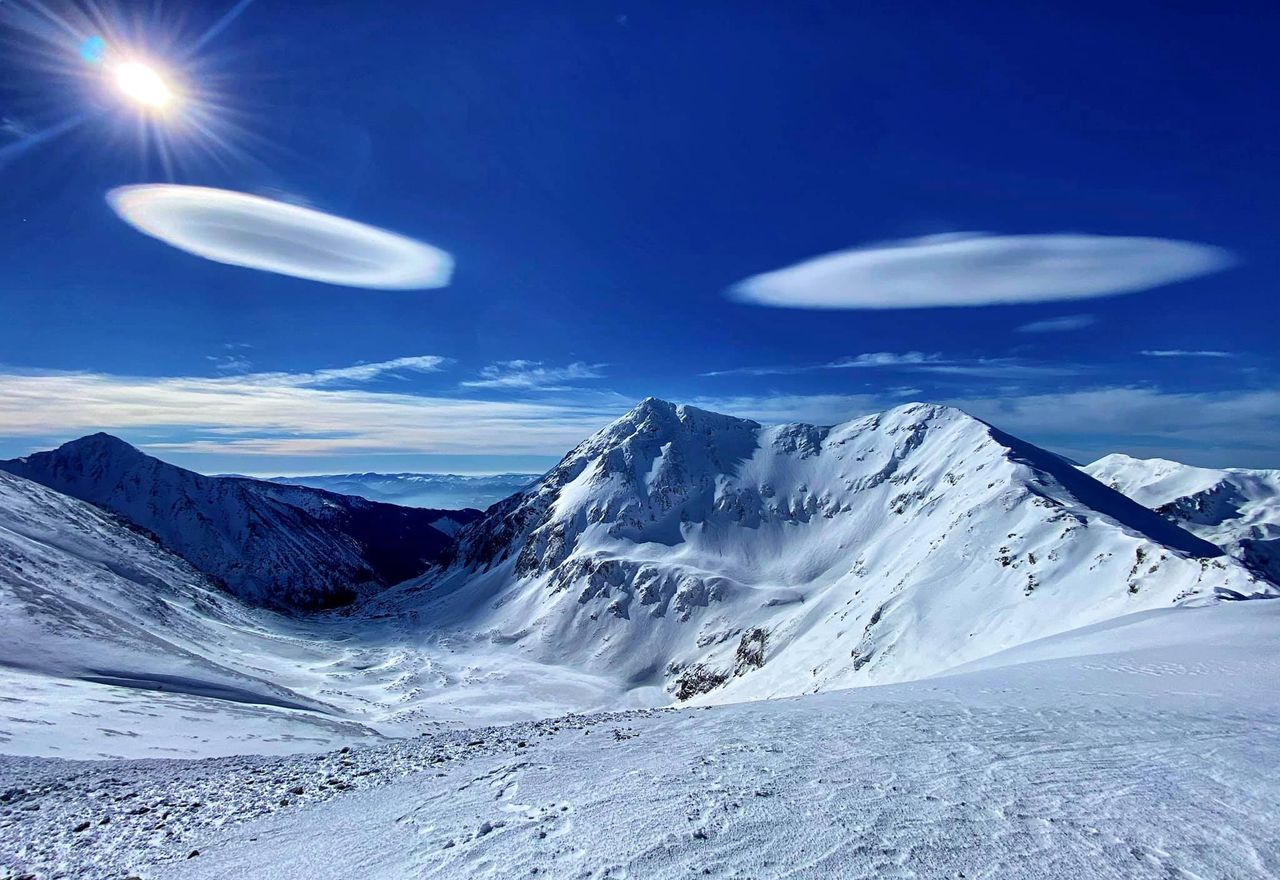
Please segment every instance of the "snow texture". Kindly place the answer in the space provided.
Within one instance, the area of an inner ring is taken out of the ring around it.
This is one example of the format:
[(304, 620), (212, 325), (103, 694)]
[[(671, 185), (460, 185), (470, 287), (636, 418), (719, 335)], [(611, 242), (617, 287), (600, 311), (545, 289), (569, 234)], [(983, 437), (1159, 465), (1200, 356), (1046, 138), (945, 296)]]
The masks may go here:
[(57, 762), (0, 758), (0, 868), (46, 876), (172, 878), (636, 877), (877, 878), (1272, 878), (1280, 871), (1280, 783), (1266, 769), (1280, 752), (1280, 703), (1271, 684), (1280, 672), (1280, 603), (1256, 602), (1147, 612), (987, 659), (981, 669), (945, 677), (801, 698), (706, 708), (570, 717), (492, 728), (430, 734), (377, 747), (308, 756), (150, 762)]

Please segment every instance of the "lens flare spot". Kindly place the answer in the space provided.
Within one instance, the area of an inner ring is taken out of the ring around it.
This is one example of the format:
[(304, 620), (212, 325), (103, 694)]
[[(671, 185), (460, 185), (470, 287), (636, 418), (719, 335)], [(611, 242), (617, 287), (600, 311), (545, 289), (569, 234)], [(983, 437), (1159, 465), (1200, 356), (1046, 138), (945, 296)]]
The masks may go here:
[(101, 36), (94, 35), (85, 39), (80, 45), (79, 54), (82, 60), (87, 63), (96, 65), (102, 63), (107, 49), (106, 42)]

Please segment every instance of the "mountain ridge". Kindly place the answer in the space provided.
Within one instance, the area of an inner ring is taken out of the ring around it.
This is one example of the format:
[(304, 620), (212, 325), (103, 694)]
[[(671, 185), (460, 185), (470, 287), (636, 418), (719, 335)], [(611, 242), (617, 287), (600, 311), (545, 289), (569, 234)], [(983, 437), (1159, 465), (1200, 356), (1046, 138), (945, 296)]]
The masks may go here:
[(431, 523), (455, 517), (468, 521), (473, 513), (403, 508), (309, 488), (286, 486), (251, 479), (208, 477), (153, 458), (114, 436), (99, 432), (69, 442), (55, 449), (0, 463), (1, 469), (107, 510), (155, 536), (158, 541), (244, 600), (266, 606), (308, 610), (347, 604), (363, 590), (385, 587), (425, 571), (452, 540)]

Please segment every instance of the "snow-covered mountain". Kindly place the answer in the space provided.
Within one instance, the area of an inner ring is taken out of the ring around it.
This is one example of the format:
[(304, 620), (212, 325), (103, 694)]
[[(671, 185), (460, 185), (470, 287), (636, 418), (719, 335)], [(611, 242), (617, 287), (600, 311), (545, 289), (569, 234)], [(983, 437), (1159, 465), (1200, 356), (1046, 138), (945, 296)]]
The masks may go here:
[(469, 509), (483, 509), (527, 487), (539, 478), (539, 474), (462, 475), (429, 473), (375, 473), (371, 472), (335, 475), (313, 475), (271, 478), (271, 482), (312, 487), (347, 495), (353, 495), (377, 501), (405, 506), (456, 510)]
[(1274, 582), (1280, 585), (1280, 470), (1220, 469), (1201, 468), (1163, 459), (1139, 459), (1121, 454), (1111, 454), (1083, 467), (1086, 473), (1125, 494), (1187, 530), (1215, 544)]
[(660, 687), (679, 699), (725, 700), (777, 696), (925, 676), (1036, 639), (1139, 611), (1181, 603), (1263, 594), (1273, 589), (1216, 548), (1077, 470), (1060, 457), (1025, 443), (955, 409), (916, 403), (830, 428), (801, 425), (774, 427), (650, 398), (572, 451), (538, 483), (496, 506), (462, 533), (450, 565), (374, 600), (376, 610), (482, 633), (535, 659), (614, 676), (633, 688)]
[(0, 462), (1, 469), (100, 507), (149, 532), (163, 545), (243, 599), (266, 606), (307, 609), (346, 604), (363, 588), (383, 587), (422, 573), (449, 545), (458, 524), (479, 515), (475, 512), (438, 511), (399, 507), (318, 490), (240, 478), (208, 477), (162, 462), (107, 434), (96, 434), (20, 459)]

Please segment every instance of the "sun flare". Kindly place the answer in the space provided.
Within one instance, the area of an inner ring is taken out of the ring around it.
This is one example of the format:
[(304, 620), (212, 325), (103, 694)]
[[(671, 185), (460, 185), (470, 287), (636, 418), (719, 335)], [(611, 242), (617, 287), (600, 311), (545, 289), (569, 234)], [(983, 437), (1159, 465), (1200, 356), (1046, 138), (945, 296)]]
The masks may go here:
[(155, 68), (138, 61), (127, 61), (115, 65), (112, 72), (116, 86), (123, 95), (132, 101), (148, 109), (163, 110), (171, 104), (175, 97), (174, 92), (165, 79)]

